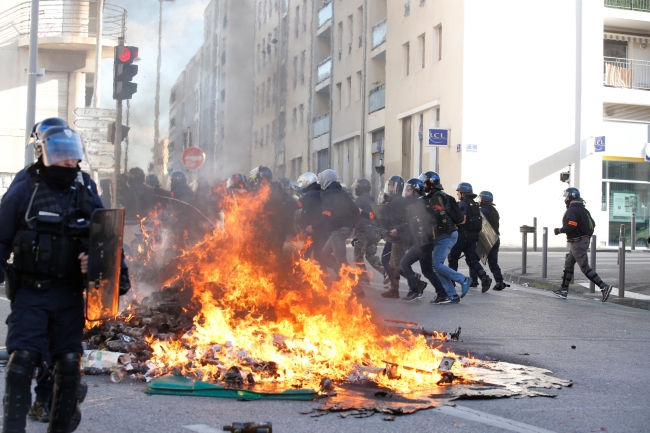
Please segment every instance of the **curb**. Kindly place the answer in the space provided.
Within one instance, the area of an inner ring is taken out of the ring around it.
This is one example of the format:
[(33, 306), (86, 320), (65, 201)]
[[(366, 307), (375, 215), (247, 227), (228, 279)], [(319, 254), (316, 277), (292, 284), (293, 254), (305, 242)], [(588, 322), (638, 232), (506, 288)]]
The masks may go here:
[[(504, 279), (516, 284), (522, 285), (527, 283), (529, 287), (534, 287), (540, 289), (552, 291), (560, 289), (561, 285), (545, 279), (521, 275), (510, 272), (503, 272)], [(627, 298), (621, 298), (611, 295), (608, 302), (614, 303), (618, 305), (650, 311), (650, 301)], [(571, 284), (569, 288), (570, 292), (586, 295), (594, 295), (589, 293), (589, 289), (577, 284)]]

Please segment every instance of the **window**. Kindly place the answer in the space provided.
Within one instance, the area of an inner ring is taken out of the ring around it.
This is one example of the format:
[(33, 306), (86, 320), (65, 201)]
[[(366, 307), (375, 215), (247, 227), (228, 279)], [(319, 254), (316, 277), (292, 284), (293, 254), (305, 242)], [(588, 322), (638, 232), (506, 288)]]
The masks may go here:
[(356, 73), (355, 88), (355, 100), (359, 100), (361, 98), (362, 84), (362, 73), (363, 72), (359, 71)]
[(307, 28), (307, 5), (306, 1), (308, 0), (303, 0), (302, 17), (302, 28), (303, 32), (306, 32)]
[(293, 87), (294, 89), (297, 87), (298, 77), (298, 58), (296, 55), (293, 60)]
[(336, 44), (338, 51), (338, 57), (339, 61), (341, 60), (342, 56), (342, 49), (343, 29), (343, 22), (339, 22), (337, 27), (337, 31)]
[(357, 21), (359, 29), (358, 33), (359, 35), (358, 42), (358, 46), (361, 47), (363, 46), (363, 20), (364, 16), (363, 11), (363, 6), (360, 6), (358, 10), (357, 17)]
[(337, 83), (336, 86), (336, 91), (334, 101), (334, 109), (335, 111), (339, 111), (341, 107), (342, 91), (342, 83)]
[(406, 0), (405, 4), (404, 5), (405, 10), (404, 15), (406, 17), (408, 17), (410, 14), (410, 0)]
[(301, 128), (304, 127), (304, 104), (300, 104), (299, 106), (300, 122), (300, 126)]
[(404, 66), (403, 71), (404, 71), (403, 75), (407, 77), (410, 73), (410, 44), (408, 41), (407, 43), (403, 45), (404, 57)]
[(317, 152), (317, 173), (320, 173), (325, 170), (329, 168), (329, 149), (324, 149)]
[(349, 35), (348, 50), (348, 54), (350, 54), (352, 50), (352, 46), (354, 37), (354, 24), (353, 15), (349, 15), (348, 18), (348, 25), (349, 29), (348, 31)]
[(299, 37), (300, 19), (300, 6), (296, 6), (295, 25), (295, 38), (297, 38)]
[(346, 100), (346, 106), (350, 105), (351, 100), (352, 88), (352, 78), (351, 76), (347, 78), (347, 82), (346, 95), (345, 94)]
[(295, 131), (297, 127), (297, 120), (298, 122), (297, 115), (297, 108), (294, 108), (292, 114), (292, 122), (293, 130)]
[(263, 12), (264, 18), (264, 23), (268, 22), (267, 21), (267, 13), (268, 1), (266, 0), (264, 0), (264, 8)]
[(421, 68), (424, 69), (426, 65), (426, 34), (422, 34), (422, 35), (418, 37), (419, 43), (421, 62)]
[(442, 58), (442, 25), (438, 25), (435, 29), (436, 41), (436, 52), (434, 58), (438, 60), (439, 62)]
[(440, 108), (437, 108), (436, 111), (435, 122), (435, 126), (436, 128), (440, 127)]
[(422, 7), (426, 5), (426, 0), (420, 0), (420, 7)]
[(267, 78), (267, 87), (266, 104), (266, 108), (270, 108), (271, 96), (272, 90), (271, 81), (271, 77)]
[(304, 49), (301, 53), (300, 66), (300, 84), (303, 85), (305, 84), (305, 72), (306, 56), (306, 52)]
[(627, 49), (628, 45), (627, 42), (620, 41), (604, 40), (604, 57), (609, 57), (627, 59)]

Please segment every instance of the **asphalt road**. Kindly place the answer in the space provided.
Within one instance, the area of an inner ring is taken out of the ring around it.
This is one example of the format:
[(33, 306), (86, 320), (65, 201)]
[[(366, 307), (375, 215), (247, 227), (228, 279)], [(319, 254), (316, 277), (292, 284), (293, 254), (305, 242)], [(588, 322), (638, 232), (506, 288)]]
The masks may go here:
[[(459, 305), (429, 305), (433, 290), (427, 289), (425, 299), (408, 303), (401, 300), (387, 300), (380, 297), (381, 287), (377, 281), (368, 291), (364, 303), (371, 308), (376, 317), (405, 319), (419, 322), (424, 328), (451, 331), (462, 325), (462, 342), (451, 343), (452, 350), (482, 358), (486, 357), (550, 369), (556, 377), (573, 380), (573, 387), (554, 391), (556, 398), (535, 398), (459, 401), (456, 407), (428, 410), (386, 422), (380, 414), (367, 419), (341, 418), (335, 413), (315, 419), (298, 413), (319, 406), (316, 402), (244, 402), (222, 399), (144, 395), (145, 384), (127, 378), (120, 384), (110, 383), (107, 376), (83, 378), (90, 384), (88, 398), (82, 406), (83, 420), (77, 432), (157, 432), (188, 432), (211, 433), (221, 431), (221, 427), (232, 422), (272, 421), (275, 432), (429, 432), (496, 432), (503, 431), (526, 432), (648, 432), (650, 423), (650, 375), (648, 371), (650, 348), (650, 312), (601, 302), (594, 296), (575, 295), (566, 300), (555, 299), (548, 291), (516, 286), (501, 292), (471, 290)], [(46, 425), (29, 421), (27, 432), (46, 432)], [(5, 318), (10, 309), (7, 300), (0, 300), (0, 318)], [(6, 325), (0, 326), (0, 339), (6, 335)], [(0, 383), (1, 393), (5, 383)]]

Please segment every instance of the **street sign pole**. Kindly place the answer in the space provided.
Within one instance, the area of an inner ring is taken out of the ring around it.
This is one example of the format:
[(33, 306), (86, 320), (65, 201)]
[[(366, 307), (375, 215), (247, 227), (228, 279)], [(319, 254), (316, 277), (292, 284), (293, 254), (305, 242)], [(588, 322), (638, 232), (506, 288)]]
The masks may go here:
[(28, 145), (32, 129), (35, 123), (36, 98), (37, 84), (38, 39), (39, 5), (39, 0), (32, 0), (31, 5), (30, 38), (28, 64), (28, 91), (27, 102), (25, 140), (25, 148), (24, 159), (25, 165), (31, 164), (34, 159), (34, 150), (32, 145)]

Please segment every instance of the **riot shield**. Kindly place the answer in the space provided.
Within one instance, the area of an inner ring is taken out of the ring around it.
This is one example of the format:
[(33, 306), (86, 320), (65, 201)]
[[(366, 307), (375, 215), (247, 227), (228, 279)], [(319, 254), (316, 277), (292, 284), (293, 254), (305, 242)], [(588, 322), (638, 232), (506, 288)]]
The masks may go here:
[(386, 232), (390, 231), (393, 227), (392, 226), (392, 221), (388, 213), (388, 205), (382, 204), (384, 205), (370, 205), (371, 209), (374, 215), (374, 218), (378, 225), (381, 230)]
[(119, 291), (119, 280), (121, 263), (124, 223), (125, 211), (121, 209), (117, 210), (99, 209), (94, 212), (92, 216), (90, 233), (88, 271), (88, 289), (86, 295), (86, 317), (88, 321), (96, 321), (103, 320), (113, 317), (118, 313)]
[(484, 216), (482, 219), (482, 229), (479, 233), (479, 237), (476, 248), (476, 252), (484, 265), (487, 263), (487, 256), (499, 239), (498, 235), (494, 229), (488, 221)]
[(411, 234), (415, 241), (421, 246), (425, 245), (433, 241), (432, 222), (431, 214), (428, 209), (430, 205), (426, 199), (419, 199), (406, 208), (407, 220)]

